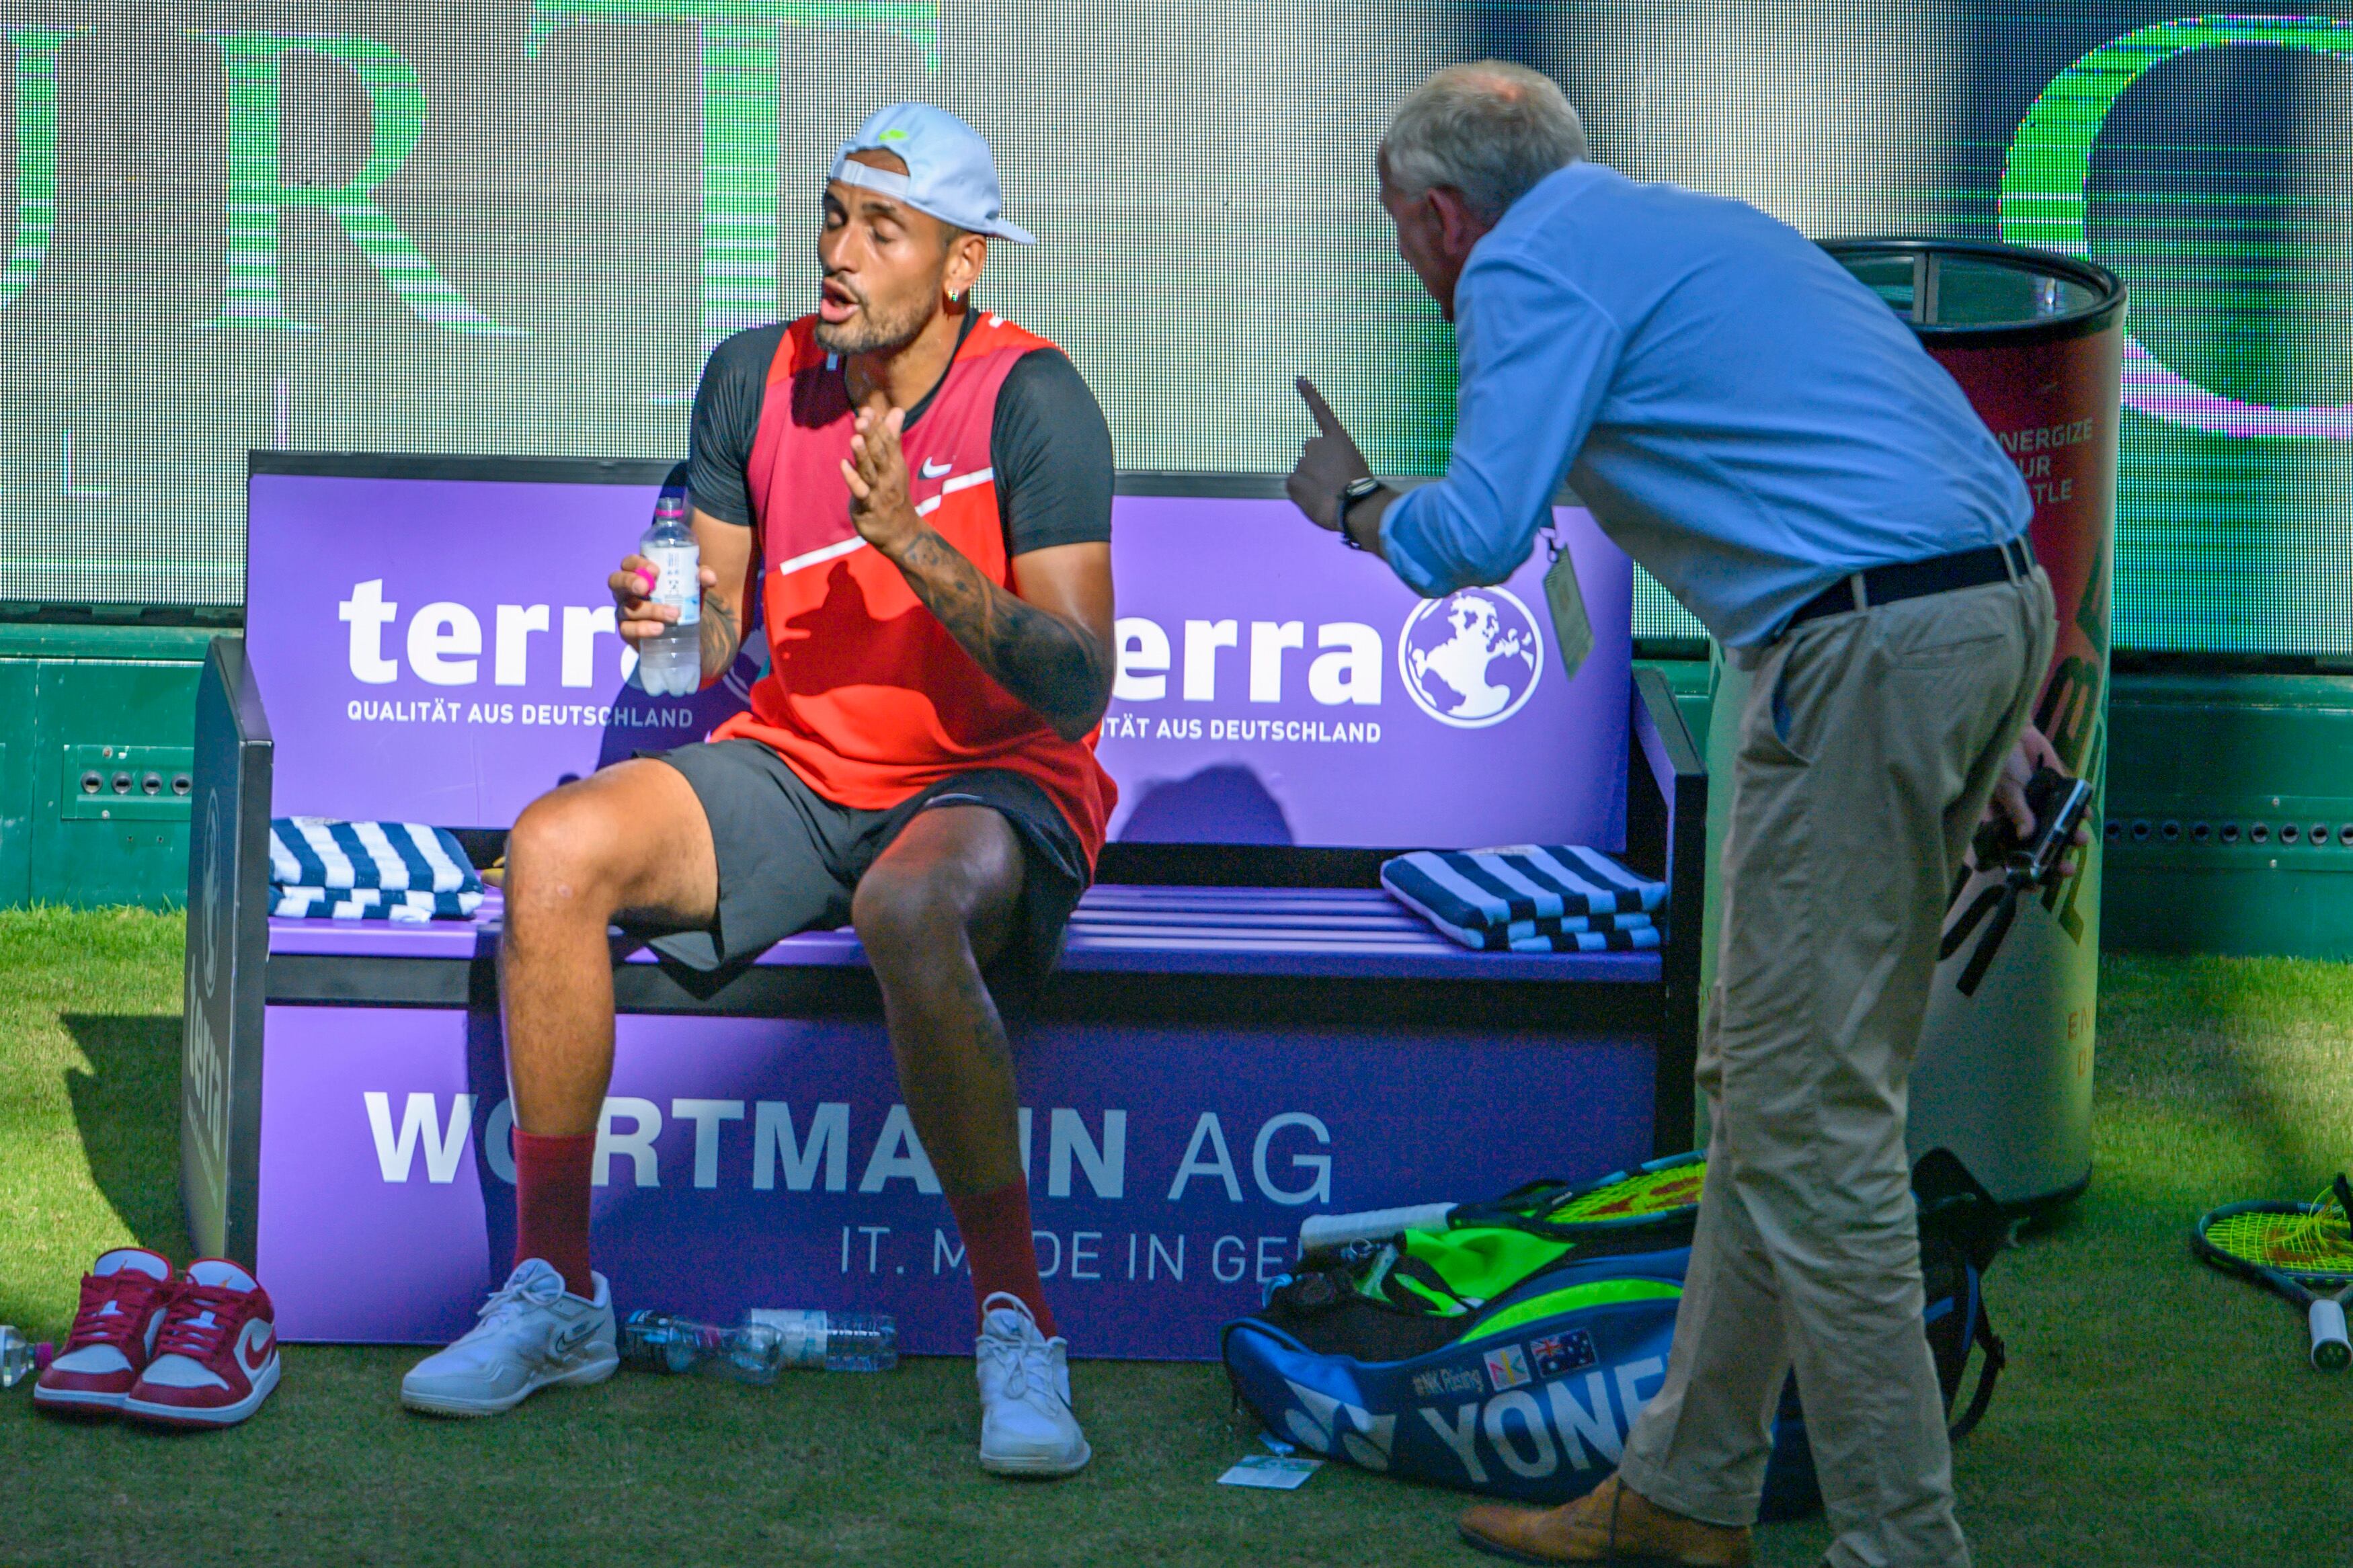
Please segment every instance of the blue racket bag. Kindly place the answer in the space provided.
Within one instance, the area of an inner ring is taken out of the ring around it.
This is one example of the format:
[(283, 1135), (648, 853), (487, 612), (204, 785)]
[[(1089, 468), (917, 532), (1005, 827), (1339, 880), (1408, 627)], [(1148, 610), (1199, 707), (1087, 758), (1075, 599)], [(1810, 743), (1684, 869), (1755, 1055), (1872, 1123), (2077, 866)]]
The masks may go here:
[[(1572, 1254), (1461, 1315), (1412, 1317), (1364, 1294), (1361, 1268), (1304, 1272), (1275, 1282), (1262, 1313), (1227, 1324), (1221, 1349), (1235, 1394), (1275, 1437), (1369, 1471), (1533, 1503), (1556, 1504), (1585, 1494), (1615, 1470), (1636, 1415), (1662, 1384), (1690, 1251), (1685, 1246)], [(1923, 1208), (1922, 1259), (1926, 1295), (1925, 1323), (1948, 1415), (1956, 1404), (1973, 1347), (1985, 1352), (1975, 1395), (1951, 1428), (1957, 1440), (1982, 1417), (2004, 1354), (1984, 1315), (1980, 1270), (1991, 1256), (1990, 1204)], [(1784, 1387), (1760, 1510), (1765, 1521), (1802, 1517), (1821, 1506), (1794, 1378)]]
[[(1265, 1317), (1240, 1319), (1225, 1329), (1222, 1355), (1238, 1397), (1280, 1439), (1374, 1472), (1531, 1502), (1556, 1503), (1584, 1494), (1614, 1471), (1634, 1417), (1662, 1384), (1689, 1251), (1685, 1247), (1571, 1262), (1544, 1272), (1483, 1308), (1452, 1342), (1403, 1361), (1365, 1363), (1345, 1353), (1321, 1352)], [(1777, 1439), (1767, 1498), (1812, 1490), (1810, 1464), (1791, 1474), (1784, 1441)]]

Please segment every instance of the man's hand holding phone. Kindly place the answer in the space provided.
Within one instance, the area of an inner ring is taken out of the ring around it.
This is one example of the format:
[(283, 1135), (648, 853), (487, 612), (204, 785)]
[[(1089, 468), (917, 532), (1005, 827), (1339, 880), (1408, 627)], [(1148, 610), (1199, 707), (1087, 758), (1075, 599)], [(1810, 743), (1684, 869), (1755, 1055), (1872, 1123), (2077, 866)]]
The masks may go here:
[[(2039, 837), (2038, 810), (2029, 792), (2038, 774), (2045, 770), (2063, 776), (2066, 773), (2064, 763), (2048, 738), (2031, 722), (2024, 727), (2007, 759), (1986, 814), (1989, 820), (2005, 820), (2017, 844), (2032, 847)], [(2091, 845), (2091, 830), (2088, 816), (2072, 832), (2072, 847), (2056, 867), (2057, 879), (2071, 878), (2080, 870), (2080, 859), (2073, 851)]]

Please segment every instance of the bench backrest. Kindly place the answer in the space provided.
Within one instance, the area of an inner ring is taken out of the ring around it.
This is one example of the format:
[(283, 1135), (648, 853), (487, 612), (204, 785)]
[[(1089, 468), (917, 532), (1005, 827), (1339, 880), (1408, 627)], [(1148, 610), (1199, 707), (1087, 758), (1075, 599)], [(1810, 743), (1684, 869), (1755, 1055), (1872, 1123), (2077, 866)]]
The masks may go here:
[[(1378, 563), (1310, 528), (1268, 481), (1132, 477), (1116, 502), (1113, 553), (1119, 599), (1120, 676), (1098, 752), (1122, 792), (1112, 836), (1125, 843), (1330, 847), (1461, 847), (1522, 840), (1623, 844), (1630, 693), (1630, 566), (1582, 512), (1563, 509), (1556, 531), (1576, 565), (1592, 629), (1592, 650), (1570, 671), (1545, 607), (1543, 549), (1505, 585), (1423, 603)], [(248, 484), (248, 655), (277, 741), (275, 812), (426, 821), (455, 827), (501, 827), (546, 788), (620, 757), (694, 741), (744, 701), (754, 659), (693, 700), (650, 697), (628, 684), (604, 580), (644, 528), (667, 464), (255, 453)]]

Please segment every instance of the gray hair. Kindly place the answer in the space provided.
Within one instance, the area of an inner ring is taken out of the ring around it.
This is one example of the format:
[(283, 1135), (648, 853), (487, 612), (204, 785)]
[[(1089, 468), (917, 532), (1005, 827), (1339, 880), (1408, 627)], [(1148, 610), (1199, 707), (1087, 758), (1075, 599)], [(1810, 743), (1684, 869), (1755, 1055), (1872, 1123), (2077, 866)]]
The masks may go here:
[(1400, 107), (1380, 145), (1381, 166), (1392, 188), (1409, 197), (1440, 186), (1459, 190), (1475, 215), (1493, 225), (1517, 199), (1547, 175), (1586, 156), (1587, 142), (1580, 119), (1554, 80), (1526, 67), (1503, 60), (1487, 59), (1440, 69)]

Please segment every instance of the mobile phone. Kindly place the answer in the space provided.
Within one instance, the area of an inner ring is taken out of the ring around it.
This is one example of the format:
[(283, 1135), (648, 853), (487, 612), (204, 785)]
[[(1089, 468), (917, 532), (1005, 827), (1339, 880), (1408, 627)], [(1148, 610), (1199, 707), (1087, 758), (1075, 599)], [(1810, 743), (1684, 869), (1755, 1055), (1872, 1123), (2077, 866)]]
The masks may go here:
[(2031, 840), (2022, 848), (2033, 886), (2046, 886), (2055, 882), (2070, 850), (2073, 848), (2075, 835), (2090, 813), (2094, 791), (2089, 783), (2046, 766), (2039, 768), (2025, 786), (2025, 798), (2036, 822)]

